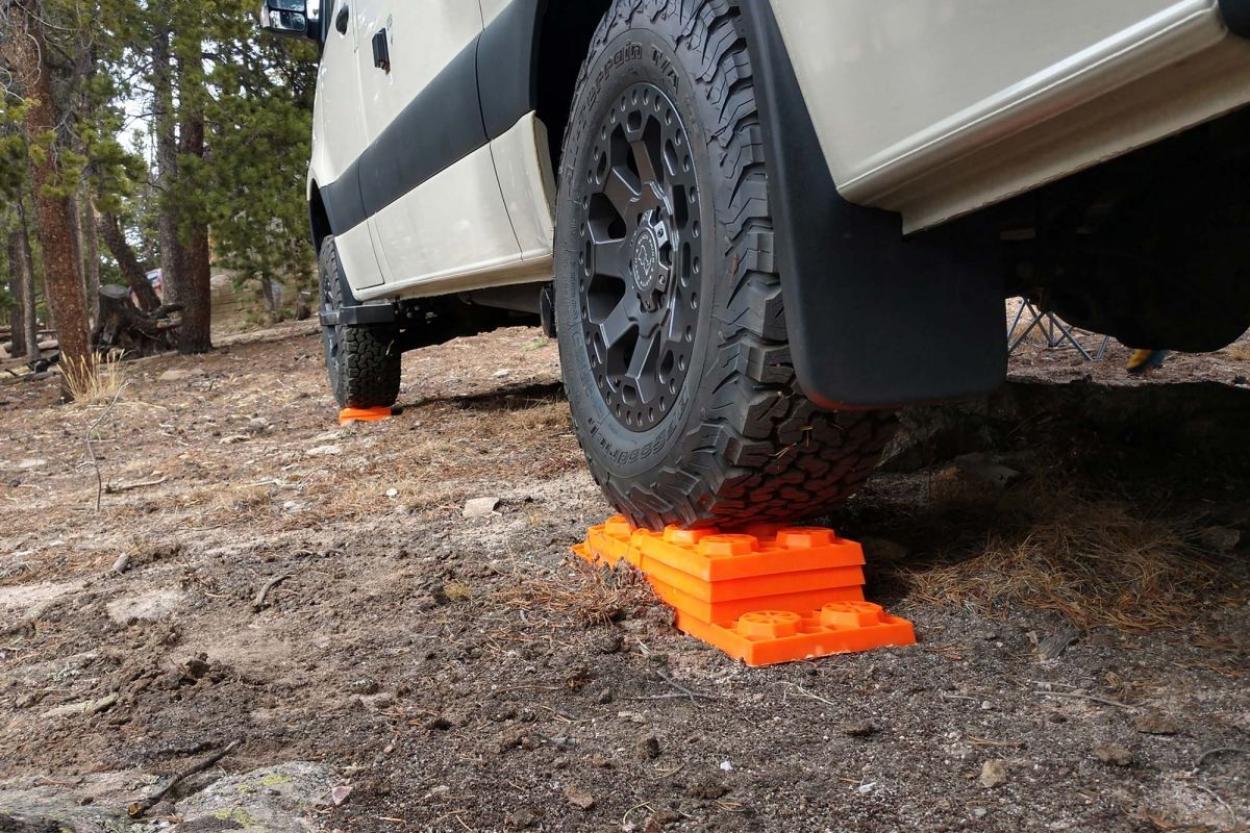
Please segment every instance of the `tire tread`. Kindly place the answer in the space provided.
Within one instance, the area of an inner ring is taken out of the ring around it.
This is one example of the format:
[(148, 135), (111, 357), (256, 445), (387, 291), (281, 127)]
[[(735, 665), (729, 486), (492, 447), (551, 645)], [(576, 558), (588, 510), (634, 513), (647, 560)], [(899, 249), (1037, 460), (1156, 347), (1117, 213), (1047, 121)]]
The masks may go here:
[[(696, 87), (720, 120), (708, 126), (715, 170), (723, 179), (714, 187), (716, 220), (724, 226), (729, 246), (724, 255), (732, 283), (713, 323), (721, 331), (713, 337), (703, 411), (648, 485), (617, 479), (595, 459), (594, 447), (582, 426), (576, 428), (592, 472), (612, 503), (635, 523), (657, 528), (667, 523), (732, 525), (748, 521), (788, 521), (819, 514), (851, 494), (867, 478), (895, 429), (892, 412), (827, 412), (816, 409), (799, 388), (788, 345), (780, 278), (776, 271), (766, 158), (749, 51), (736, 0), (615, 0), (598, 28), (577, 85), (585, 88), (596, 58), (610, 42), (638, 20), (656, 21), (666, 17), (680, 22), (675, 45), (692, 53)], [(565, 135), (564, 164), (577, 157), (569, 138), (577, 135), (575, 114)]]

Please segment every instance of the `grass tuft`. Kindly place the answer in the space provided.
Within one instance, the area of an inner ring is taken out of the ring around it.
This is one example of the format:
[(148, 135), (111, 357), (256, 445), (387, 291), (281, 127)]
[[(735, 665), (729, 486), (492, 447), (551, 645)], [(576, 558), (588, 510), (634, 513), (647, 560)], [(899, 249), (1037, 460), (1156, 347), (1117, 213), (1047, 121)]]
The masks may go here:
[(108, 403), (116, 399), (125, 384), (125, 375), (122, 368), (122, 352), (115, 350), (105, 354), (92, 353), (79, 360), (68, 358), (63, 360), (64, 389), (73, 402), (86, 405)]

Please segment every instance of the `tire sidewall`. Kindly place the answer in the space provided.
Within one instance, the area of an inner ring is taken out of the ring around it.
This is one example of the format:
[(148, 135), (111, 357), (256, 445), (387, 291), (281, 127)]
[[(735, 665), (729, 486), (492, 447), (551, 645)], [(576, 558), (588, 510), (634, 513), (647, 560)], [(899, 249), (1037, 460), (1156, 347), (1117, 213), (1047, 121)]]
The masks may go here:
[[(342, 308), (342, 281), (334, 238), (330, 235), (323, 242), (319, 258), (320, 284), (322, 307), (328, 306), (332, 312)], [(328, 326), (323, 324), (321, 329), (324, 357), (328, 381), (337, 401), (341, 404), (344, 397), (342, 386), (342, 364), (343, 334), (340, 325)]]
[[(699, 427), (709, 392), (702, 390), (707, 379), (706, 364), (715, 354), (719, 336), (714, 313), (723, 307), (719, 276), (726, 268), (722, 255), (727, 249), (715, 209), (720, 200), (711, 152), (713, 141), (705, 126), (716, 121), (708, 102), (697, 92), (691, 70), (689, 51), (678, 46), (679, 21), (662, 16), (653, 21), (646, 17), (647, 28), (632, 28), (617, 35), (592, 54), (574, 102), (561, 170), (557, 215), (554, 293), (560, 353), (569, 401), (587, 455), (615, 479), (648, 483), (657, 469), (673, 466), (683, 440)], [(573, 197), (577, 176), (584, 176), (600, 125), (625, 90), (639, 82), (649, 82), (663, 91), (679, 112), (689, 141), (701, 211), (700, 262), (698, 324), (688, 372), (671, 411), (652, 428), (641, 433), (628, 429), (612, 414), (595, 381), (583, 337), (579, 291), (580, 210)]]

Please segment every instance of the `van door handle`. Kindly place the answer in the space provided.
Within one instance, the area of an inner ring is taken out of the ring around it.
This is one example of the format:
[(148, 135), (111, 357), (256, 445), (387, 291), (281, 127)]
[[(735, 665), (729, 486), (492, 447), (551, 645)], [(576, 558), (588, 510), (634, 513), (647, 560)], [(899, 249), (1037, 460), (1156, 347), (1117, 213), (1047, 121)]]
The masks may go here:
[(389, 73), (391, 69), (391, 62), (389, 52), (388, 37), (387, 28), (382, 28), (373, 35), (372, 42), (372, 48), (374, 63), (375, 67), (382, 69), (385, 72)]
[(338, 32), (345, 35), (347, 31), (350, 20), (350, 9), (348, 5), (342, 5), (336, 15), (335, 26)]

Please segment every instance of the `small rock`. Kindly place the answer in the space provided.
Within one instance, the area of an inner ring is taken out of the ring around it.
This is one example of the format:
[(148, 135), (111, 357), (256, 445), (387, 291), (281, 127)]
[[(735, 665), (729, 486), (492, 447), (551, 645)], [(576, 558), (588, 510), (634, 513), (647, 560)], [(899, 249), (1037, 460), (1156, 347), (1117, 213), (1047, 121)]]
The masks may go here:
[(496, 379), (501, 379), (506, 378), (510, 376), (512, 371), (508, 369), (499, 369), (492, 374), (492, 377)]
[(539, 818), (535, 812), (529, 808), (523, 807), (508, 813), (505, 817), (505, 826), (510, 829), (519, 830), (524, 830), (534, 827), (538, 822)]
[(1132, 753), (1124, 746), (1118, 743), (1109, 743), (1095, 747), (1093, 753), (1101, 762), (1111, 765), (1122, 767), (1126, 767), (1132, 764), (1133, 760)]
[(606, 705), (612, 703), (614, 699), (614, 693), (612, 689), (606, 687), (601, 690), (595, 699), (596, 704), (601, 705)]
[(845, 723), (841, 726), (841, 733), (849, 737), (854, 737), (861, 738), (868, 737), (876, 733), (879, 729), (870, 721), (865, 720), (861, 721), (853, 721)]
[(1007, 762), (1001, 759), (992, 759), (986, 761), (983, 765), (979, 778), (981, 785), (987, 789), (991, 789), (1006, 783), (1009, 777), (1009, 766)]
[(349, 685), (349, 690), (353, 693), (363, 695), (371, 695), (375, 694), (379, 691), (380, 687), (379, 683), (375, 680), (370, 678), (363, 678), (352, 681)]
[(441, 784), (434, 787), (422, 796), (420, 800), (423, 803), (428, 803), (443, 800), (450, 794), (450, 787), (445, 784)]
[(733, 771), (734, 768), (732, 764), (729, 760), (725, 760), (720, 763), (720, 769), (726, 772)]
[(328, 444), (314, 447), (306, 452), (306, 456), (310, 457), (333, 456), (341, 455), (342, 451), (340, 446), (333, 444)]
[(1204, 547), (1220, 553), (1229, 553), (1237, 547), (1241, 540), (1241, 532), (1236, 529), (1226, 527), (1214, 526), (1203, 529), (1200, 534), (1200, 540)]
[(349, 785), (341, 785), (333, 788), (331, 792), (331, 800), (334, 806), (341, 806), (347, 801), (351, 794), (353, 788)]
[(21, 470), (29, 470), (43, 467), (47, 465), (47, 460), (39, 458), (27, 458), (19, 461), (17, 467)]
[(589, 792), (575, 785), (569, 785), (564, 788), (563, 794), (568, 803), (575, 807), (584, 811), (590, 811), (595, 805), (595, 799)]
[(661, 753), (661, 748), (658, 739), (653, 735), (646, 735), (640, 739), (636, 745), (636, 750), (640, 760), (653, 760), (659, 757)]
[(1134, 727), (1138, 733), (1153, 735), (1173, 735), (1179, 732), (1179, 727), (1176, 722), (1164, 715), (1157, 713), (1147, 713), (1137, 717), (1134, 723)]
[(397, 497), (399, 493), (398, 489), (394, 488), (390, 488), (385, 492), (385, 496), (392, 499)]
[(470, 499), (466, 503), (463, 510), (463, 517), (466, 519), (476, 519), (490, 516), (494, 513), (500, 502), (499, 497), (482, 497)]
[(193, 682), (203, 679), (209, 674), (213, 667), (206, 653), (201, 652), (185, 661), (180, 667), (180, 675), (188, 681)]
[[(175, 813), (183, 819), (178, 829), (207, 831), (228, 829), (229, 824), (223, 825), (223, 819), (246, 819), (248, 830), (284, 831), (316, 829), (320, 825), (310, 820), (320, 814), (317, 808), (347, 800), (342, 786), (337, 788), (329, 768), (319, 764), (295, 761), (275, 766), (222, 777), (203, 789), (178, 799)], [(141, 829), (137, 826), (115, 829)]]
[(193, 377), (204, 375), (204, 371), (197, 369), (171, 369), (164, 372), (158, 376), (158, 381), (165, 382), (173, 382), (184, 381)]
[(957, 457), (954, 462), (958, 471), (965, 476), (1002, 488), (1008, 485), (1020, 476), (1019, 472), (1006, 466), (996, 463), (980, 453), (974, 453)]
[(118, 702), (118, 695), (114, 693), (98, 699), (82, 701), (53, 708), (43, 714), (43, 719), (53, 719), (81, 714), (96, 714), (110, 708)]

